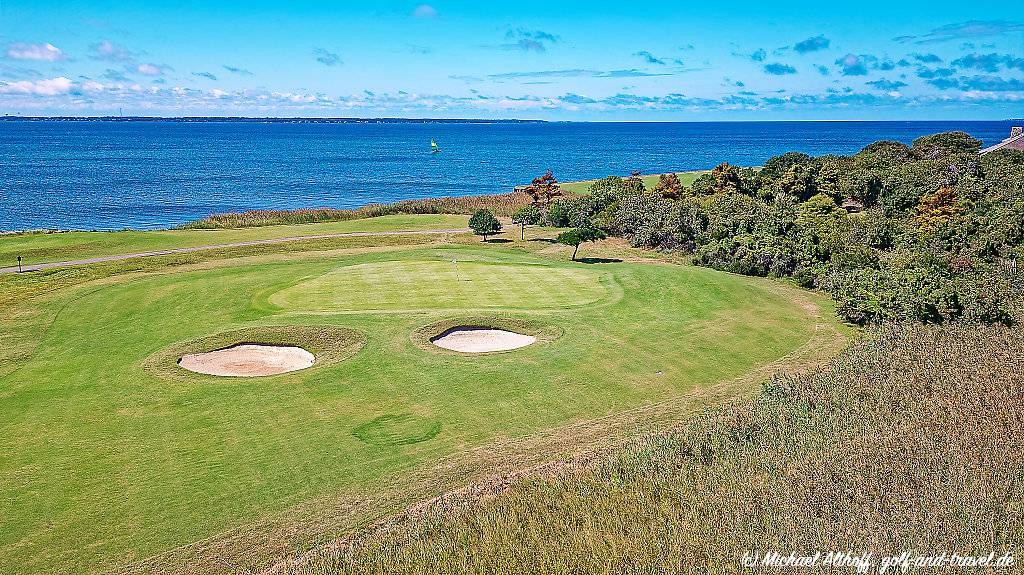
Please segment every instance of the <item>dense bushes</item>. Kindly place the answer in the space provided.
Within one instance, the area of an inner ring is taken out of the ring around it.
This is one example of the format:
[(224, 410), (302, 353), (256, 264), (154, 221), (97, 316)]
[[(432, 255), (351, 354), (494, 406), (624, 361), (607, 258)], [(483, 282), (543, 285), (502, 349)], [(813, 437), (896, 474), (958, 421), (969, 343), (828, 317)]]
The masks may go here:
[(602, 210), (615, 209), (610, 220), (595, 223), (628, 239), (635, 247), (692, 252), (695, 264), (747, 275), (792, 277), (803, 286), (826, 289), (835, 296), (841, 317), (859, 325), (893, 318), (939, 323), (962, 317), (1009, 324), (1022, 296), (1016, 267), (1024, 241), (1024, 152), (1003, 151), (980, 157), (978, 140), (960, 132), (921, 137), (910, 147), (898, 142), (876, 142), (850, 157), (789, 153), (770, 159), (761, 170), (739, 169), (726, 163), (697, 179), (691, 187), (666, 193), (667, 185), (648, 192), (630, 192), (612, 178), (594, 185), (603, 200), (574, 200), (575, 212), (566, 203), (564, 220), (577, 222)]

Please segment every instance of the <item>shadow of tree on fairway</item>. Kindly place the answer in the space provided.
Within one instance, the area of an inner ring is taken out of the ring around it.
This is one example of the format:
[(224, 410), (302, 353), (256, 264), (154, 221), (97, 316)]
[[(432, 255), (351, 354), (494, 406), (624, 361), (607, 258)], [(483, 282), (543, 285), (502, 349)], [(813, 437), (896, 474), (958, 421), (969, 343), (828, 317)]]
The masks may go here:
[(616, 263), (620, 263), (624, 260), (616, 258), (585, 257), (583, 258), (579, 258), (575, 261), (582, 263), (589, 264), (599, 264)]
[(513, 243), (512, 242), (512, 240), (503, 238), (496, 238), (494, 239), (488, 239), (484, 241), (484, 243), (497, 244)]
[(554, 239), (550, 238), (532, 238), (526, 241), (535, 242), (540, 242), (544, 243), (553, 244), (557, 242)]

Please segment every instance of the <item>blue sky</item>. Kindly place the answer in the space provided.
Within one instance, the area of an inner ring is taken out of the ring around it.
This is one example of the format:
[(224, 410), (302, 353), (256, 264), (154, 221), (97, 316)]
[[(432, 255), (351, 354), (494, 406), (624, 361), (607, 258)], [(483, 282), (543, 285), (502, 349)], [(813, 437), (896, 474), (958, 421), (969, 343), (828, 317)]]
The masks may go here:
[(782, 2), (540, 2), (487, 3), (478, 1), (386, 2), (249, 1), (103, 2), (0, 0), (0, 114), (49, 115), (139, 114), (144, 115), (357, 116), (511, 118), (610, 121), (851, 119), (999, 119), (1024, 116), (1024, 15), (1017, 0), (902, 2), (860, 1), (855, 6), (797, 0)]

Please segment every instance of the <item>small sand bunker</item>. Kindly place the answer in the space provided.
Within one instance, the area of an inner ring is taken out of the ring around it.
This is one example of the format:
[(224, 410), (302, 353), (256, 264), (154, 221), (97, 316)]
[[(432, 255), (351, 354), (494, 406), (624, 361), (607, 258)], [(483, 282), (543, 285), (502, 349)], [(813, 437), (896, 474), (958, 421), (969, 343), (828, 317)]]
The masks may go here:
[(256, 344), (241, 344), (212, 352), (184, 355), (179, 361), (179, 365), (185, 369), (202, 374), (233, 377), (249, 377), (268, 376), (305, 369), (313, 365), (316, 359), (313, 354), (299, 347)]
[(496, 329), (464, 326), (450, 329), (432, 339), (432, 343), (439, 347), (450, 350), (469, 353), (480, 353), (511, 350), (527, 346), (537, 341), (537, 337)]

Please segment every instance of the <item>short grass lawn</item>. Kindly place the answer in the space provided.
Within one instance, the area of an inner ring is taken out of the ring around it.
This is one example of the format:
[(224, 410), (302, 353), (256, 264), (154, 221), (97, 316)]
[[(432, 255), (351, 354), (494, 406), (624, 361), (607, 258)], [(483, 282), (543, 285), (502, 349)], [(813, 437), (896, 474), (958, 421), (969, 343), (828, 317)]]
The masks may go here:
[[(626, 262), (589, 264), (569, 261), (562, 252), (536, 253), (502, 244), (449, 245), (328, 254), (282, 254), (264, 261), (256, 257), (116, 276), (74, 286), (18, 304), (37, 307), (53, 320), (32, 335), (32, 352), (0, 372), (0, 436), (0, 573), (76, 573), (106, 570), (199, 541), (323, 496), (368, 496), (383, 481), (399, 489), (411, 471), (429, 469), (443, 459), (504, 438), (517, 438), (688, 394), (778, 360), (812, 339), (816, 321), (801, 302), (824, 299), (772, 281), (683, 266)], [(221, 333), (263, 326), (336, 326), (361, 332), (365, 339), (359, 351), (336, 362), (278, 376), (228, 379), (152, 368), (153, 358), (176, 345)], [(430, 323), (486, 313), (556, 327), (559, 336), (512, 352), (475, 356), (435, 353), (412, 342), (411, 334)], [(464, 219), (418, 219), (425, 228), (465, 225)], [(365, 221), (335, 228), (355, 231)]]

